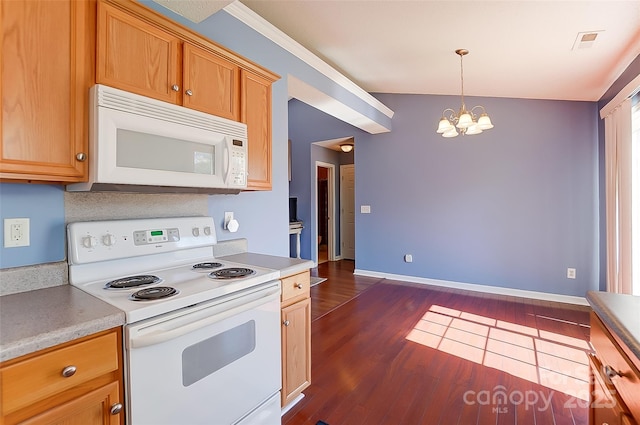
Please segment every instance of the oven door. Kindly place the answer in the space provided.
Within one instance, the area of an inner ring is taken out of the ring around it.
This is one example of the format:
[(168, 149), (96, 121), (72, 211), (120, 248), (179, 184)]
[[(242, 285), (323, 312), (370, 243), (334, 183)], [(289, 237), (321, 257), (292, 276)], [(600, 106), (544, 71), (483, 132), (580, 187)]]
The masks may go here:
[[(266, 401), (279, 392), (281, 379), (279, 282), (272, 282), (255, 289), (190, 307), (180, 311), (127, 326), (125, 334), (128, 425), (195, 424), (217, 425), (232, 424), (263, 406), (270, 406)], [(272, 423), (279, 424), (281, 420), (277, 414)]]

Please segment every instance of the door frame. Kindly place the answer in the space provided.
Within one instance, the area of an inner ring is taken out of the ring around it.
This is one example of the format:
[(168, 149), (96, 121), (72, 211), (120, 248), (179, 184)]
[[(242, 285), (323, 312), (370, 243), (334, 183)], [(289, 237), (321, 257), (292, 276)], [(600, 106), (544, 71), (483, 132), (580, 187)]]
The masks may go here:
[(328, 168), (327, 188), (328, 196), (328, 223), (327, 227), (328, 233), (327, 241), (328, 255), (328, 261), (336, 261), (335, 250), (335, 219), (334, 215), (336, 214), (335, 207), (336, 203), (335, 176), (335, 165), (330, 163), (319, 161), (315, 161), (313, 185), (314, 189), (314, 198), (315, 202), (314, 215), (314, 228), (315, 230), (311, 236), (312, 244), (312, 251), (314, 255), (316, 267), (318, 264), (318, 202), (318, 167)]

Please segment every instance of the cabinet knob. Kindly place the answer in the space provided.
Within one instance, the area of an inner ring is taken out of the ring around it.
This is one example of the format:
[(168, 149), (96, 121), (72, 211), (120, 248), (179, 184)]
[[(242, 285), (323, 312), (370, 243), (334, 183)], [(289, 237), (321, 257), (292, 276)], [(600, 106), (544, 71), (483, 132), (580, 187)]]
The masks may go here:
[(77, 369), (75, 366), (71, 365), (64, 368), (61, 373), (63, 377), (67, 377), (67, 378), (72, 376), (76, 373)]
[(295, 288), (302, 289), (303, 289), (303, 285), (301, 283), (297, 283), (295, 286), (297, 287)]
[(612, 367), (608, 365), (607, 365), (603, 367), (603, 373), (610, 379), (612, 379), (616, 377), (621, 377), (622, 375), (621, 373), (617, 371)]
[(82, 152), (76, 154), (76, 159), (81, 162), (84, 162), (86, 159), (86, 154)]
[(110, 411), (111, 415), (115, 415), (119, 414), (122, 410), (123, 406), (121, 403), (117, 403), (112, 405)]
[(185, 91), (186, 95), (190, 96), (194, 95), (193, 94), (192, 90), (189, 89)]
[(283, 320), (283, 325), (285, 326), (289, 326), (290, 322), (289, 320), (285, 320), (284, 322)]
[(171, 86), (171, 89), (176, 92), (177, 92), (181, 89), (180, 88), (177, 84), (175, 84)]

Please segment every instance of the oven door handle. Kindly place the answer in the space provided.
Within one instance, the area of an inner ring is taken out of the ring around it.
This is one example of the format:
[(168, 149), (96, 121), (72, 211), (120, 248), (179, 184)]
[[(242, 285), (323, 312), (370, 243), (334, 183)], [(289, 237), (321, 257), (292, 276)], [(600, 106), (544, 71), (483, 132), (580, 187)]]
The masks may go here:
[(279, 300), (280, 288), (279, 283), (278, 286), (264, 289), (248, 295), (208, 307), (203, 308), (195, 312), (145, 325), (138, 327), (134, 326), (128, 329), (128, 342), (130, 348), (140, 348), (164, 342), (182, 336), (199, 329), (260, 306), (273, 300)]

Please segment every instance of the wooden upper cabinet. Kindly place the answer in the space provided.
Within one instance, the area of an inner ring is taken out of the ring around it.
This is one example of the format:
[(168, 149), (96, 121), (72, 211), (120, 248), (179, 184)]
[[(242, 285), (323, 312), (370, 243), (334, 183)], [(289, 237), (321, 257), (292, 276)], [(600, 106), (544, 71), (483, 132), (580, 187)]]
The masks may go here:
[(272, 115), (271, 84), (278, 79), (277, 75), (218, 45), (184, 27), (132, 0), (100, 0), (98, 6), (97, 82), (117, 88), (247, 124), (248, 130), (248, 190), (272, 190)]
[(98, 5), (97, 82), (103, 84), (171, 103), (181, 103), (181, 72), (182, 68), (180, 39), (173, 35), (134, 17), (108, 4), (101, 2)]
[(237, 121), (239, 120), (239, 94), (240, 72), (238, 66), (205, 50), (185, 42), (184, 47), (184, 59), (183, 106), (222, 117)]
[(247, 124), (248, 130), (248, 189), (259, 190), (272, 190), (272, 121), (271, 112), (272, 106), (271, 85), (272, 81), (247, 71), (243, 70), (242, 75), (241, 88), (242, 98), (241, 102), (242, 106), (241, 121)]
[(12, 180), (28, 180), (52, 182), (74, 182), (87, 180), (87, 162), (82, 160), (88, 156), (88, 90), (94, 81), (95, 45), (95, 1), (62, 0), (58, 1), (31, 0), (27, 1), (0, 1), (0, 46), (2, 115), (0, 121), (0, 178)]

